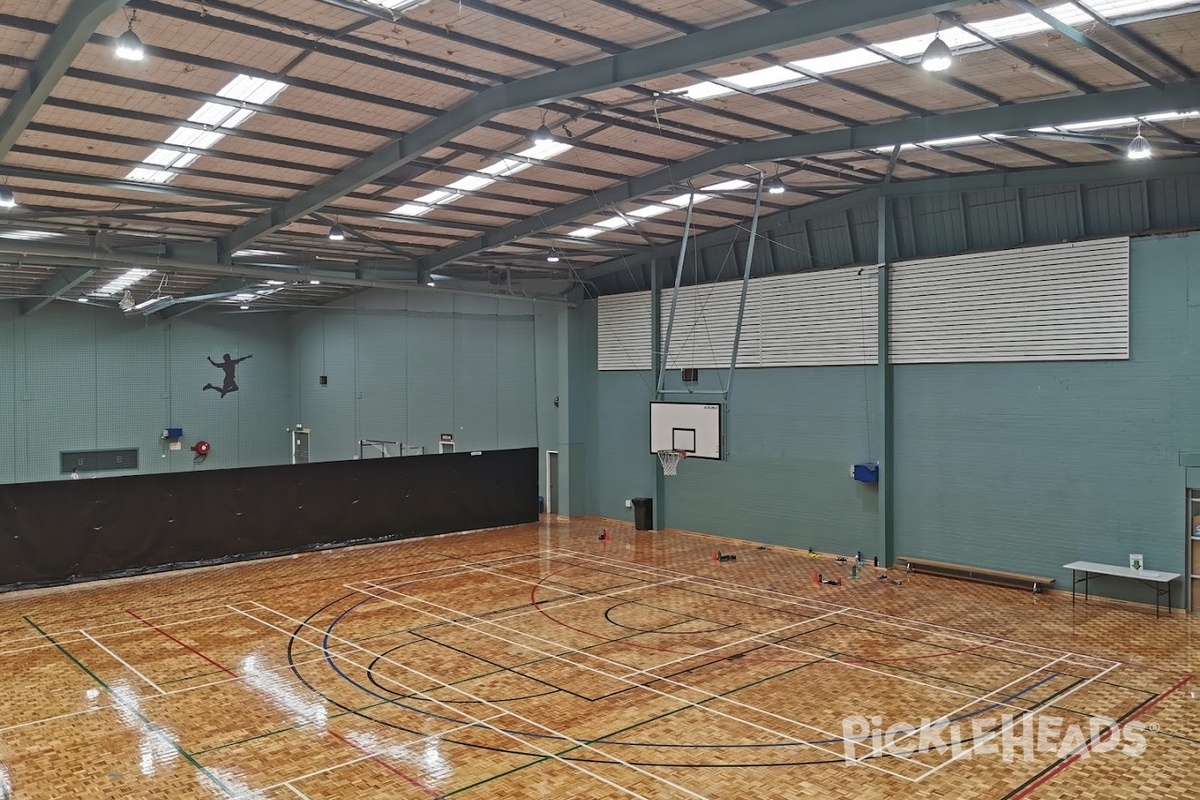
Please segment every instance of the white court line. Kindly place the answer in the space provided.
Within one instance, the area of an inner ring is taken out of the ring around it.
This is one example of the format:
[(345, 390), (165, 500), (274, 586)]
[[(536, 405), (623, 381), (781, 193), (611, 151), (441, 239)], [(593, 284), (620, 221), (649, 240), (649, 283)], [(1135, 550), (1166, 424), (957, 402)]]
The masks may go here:
[[(534, 586), (543, 586), (548, 590), (580, 599), (563, 603), (554, 603), (553, 607), (557, 609), (594, 600), (609, 598), (632, 592), (660, 587), (680, 582), (685, 578), (673, 578), (653, 583), (641, 583), (636, 586), (620, 588), (609, 592), (585, 594), (542, 584), (541, 582), (480, 568), (472, 571)], [(507, 620), (541, 612), (537, 608), (514, 613), (493, 619)], [(343, 585), (347, 588), (354, 588), (354, 584), (365, 584), (371, 586), (378, 586), (377, 582), (365, 580)], [(397, 588), (405, 584), (394, 584), (389, 588)], [(482, 619), (475, 615), (466, 615), (472, 619)], [(547, 603), (555, 598), (548, 598)]]
[[(577, 559), (612, 567), (620, 567), (646, 573), (660, 579), (665, 574), (689, 576), (690, 581), (700, 586), (749, 595), (763, 599), (777, 600), (786, 598), (785, 602), (804, 607), (839, 609), (845, 616), (914, 631), (935, 635), (1015, 653), (1032, 658), (1041, 656), (1031, 652), (1001, 646), (1000, 643), (1032, 648), (1048, 654), (1074, 656), (1096, 660), (1119, 666), (1119, 662), (996, 636), (992, 636), (932, 623), (922, 622), (854, 607), (835, 604), (782, 592), (771, 592), (726, 581), (698, 576), (663, 567), (647, 567), (602, 557), (593, 557), (583, 553), (561, 549), (556, 551), (571, 555)], [(923, 630), (916, 625), (922, 625), (935, 630)]]
[[(830, 655), (824, 655), (825, 662), (881, 676), (890, 679), (912, 684), (946, 694), (967, 698), (978, 699), (977, 695), (937, 684), (931, 683), (851, 661), (844, 661)], [(772, 642), (768, 645), (774, 648), (815, 658), (823, 657), (821, 653), (801, 648), (786, 642)], [(995, 705), (1008, 707), (1021, 712), (1028, 711), (1026, 707), (1014, 705), (1003, 702), (999, 702)]]
[[(134, 633), (154, 633), (156, 628), (138, 624), (126, 631), (110, 631), (106, 633), (97, 634), (96, 639), (111, 639), (121, 636), (130, 636)], [(50, 643), (43, 639), (43, 643), (31, 645), (26, 648), (20, 648), (16, 650), (0, 650), (0, 657), (16, 655), (36, 650), (53, 649), (56, 645)], [(216, 614), (195, 619), (180, 620), (172, 622), (161, 622), (155, 627), (166, 628), (175, 625), (186, 625), (192, 622), (203, 622), (234, 615), (227, 612), (223, 614)], [(68, 638), (71, 634), (79, 632), (73, 630), (66, 634), (50, 633), (58, 643), (65, 646), (69, 644), (78, 644), (87, 640), (83, 638)], [(138, 620), (129, 620), (134, 623)]]
[[(551, 659), (562, 661), (576, 668), (596, 673), (606, 678), (626, 683), (632, 688), (643, 690), (695, 709), (729, 719), (746, 726), (759, 729), (783, 740), (781, 744), (797, 743), (842, 758), (844, 753), (809, 742), (797, 741), (795, 737), (705, 705), (686, 700), (668, 692), (635, 682), (530, 646), (514, 642), (511, 637), (495, 634), (442, 617), (449, 624), (455, 624), (477, 633), (509, 643), (515, 643), (523, 648)], [(751, 705), (664, 677), (651, 674), (655, 682), (671, 684), (684, 690), (706, 695), (709, 699), (729, 703), (836, 740), (844, 737), (822, 729)], [(562, 644), (520, 630), (482, 619), (482, 622), (513, 634), (558, 647)], [(442, 609), (458, 616), (460, 612), (441, 605), (376, 586), (372, 587), (411, 600)], [(627, 669), (628, 665), (581, 650), (572, 650), (574, 654)], [(406, 609), (439, 619), (438, 615), (389, 598), (372, 595)], [(867, 764), (873, 769), (907, 780), (904, 776), (873, 764)], [(903, 756), (892, 756), (898, 760), (911, 761)]]
[[(622, 678), (629, 678), (633, 675), (646, 674), (658, 679), (658, 675), (649, 670), (663, 668), (682, 661), (688, 661), (693, 658), (742, 644), (750, 643), (763, 636), (772, 636), (776, 633), (789, 630), (794, 627), (798, 627), (828, 616), (832, 616), (839, 612), (830, 612), (827, 614), (823, 614), (778, 627), (773, 630), (754, 633), (726, 644), (720, 644), (706, 650), (698, 650), (688, 655), (678, 657), (664, 663), (655, 664), (645, 669), (636, 669), (630, 673), (626, 673)], [(551, 611), (591, 600), (599, 600), (626, 594), (643, 589), (654, 589), (682, 581), (684, 578), (674, 578), (669, 581), (662, 581), (658, 583), (646, 583), (627, 589), (622, 589), (605, 594), (583, 595), (563, 589), (555, 589), (551, 587), (545, 587), (556, 591), (562, 591), (563, 594), (581, 597), (582, 600), (574, 600), (564, 603), (554, 603)], [(465, 627), (475, 628), (485, 624), (490, 625), (497, 621), (504, 622), (531, 614), (545, 614), (544, 609), (534, 608), (517, 614), (511, 614), (504, 616), (479, 616), (467, 615), (467, 619), (475, 619)], [(501, 575), (497, 577), (507, 578), (511, 580), (539, 587), (543, 584), (539, 581), (527, 581), (527, 579), (511, 576)], [(374, 589), (384, 589), (379, 585), (364, 580), (355, 583), (363, 583)], [(355, 590), (355, 584), (347, 583), (346, 588)], [(395, 587), (387, 587), (387, 591), (394, 591)], [(816, 654), (817, 660), (821, 660), (822, 655)], [(577, 648), (571, 648), (571, 652), (577, 652)], [(676, 612), (669, 612), (681, 616), (685, 616)], [(642, 631), (646, 633), (654, 633), (654, 631)], [(420, 602), (429, 602), (425, 599)], [(629, 663), (622, 666), (628, 667)], [(370, 595), (374, 597), (379, 595)]]
[[(646, 770), (614, 758), (585, 742), (564, 735), (533, 720), (508, 710), (497, 704), (479, 697), (392, 659), (374, 652), (321, 630), (303, 621), (293, 619), (256, 601), (250, 601), (253, 605), (279, 617), (298, 627), (309, 627), (325, 636), (338, 639), (374, 658), (396, 666), (428, 682), (462, 695), (472, 701), (509, 715), (564, 741), (573, 742), (578, 748), (594, 751), (614, 763), (619, 764), (698, 800), (708, 800), (705, 797)], [(553, 752), (527, 741), (496, 726), (476, 718), (476, 723), (518, 743), (523, 747), (534, 749), (566, 766), (640, 800), (648, 800), (637, 793), (583, 767), (577, 762), (568, 760)], [(451, 709), (448, 703), (436, 699), (405, 685), (393, 677), (384, 675), (386, 679), (412, 694), (420, 696), (461, 716), (469, 716), (460, 709)], [(291, 635), (288, 631), (231, 605), (231, 609), (280, 632)], [(338, 652), (329, 654), (347, 661), (362, 669), (361, 665)]]
[(56, 721), (116, 708), (116, 704), (106, 704), (106, 705), (64, 713), (59, 715), (17, 723), (4, 727), (0, 727), (0, 733), (3, 733), (44, 723)]
[[(635, 670), (624, 677), (628, 677), (638, 674), (644, 674), (652, 677), (659, 678), (657, 671), (669, 666), (703, 656), (709, 655), (718, 651), (732, 647), (745, 644), (758, 643), (769, 646), (772, 642), (759, 642), (764, 637), (776, 635), (782, 632), (833, 616), (840, 612), (831, 612), (766, 631), (754, 633), (741, 639), (686, 655), (642, 669)], [(813, 654), (814, 661), (826, 660), (830, 657), (820, 654)]]
[[(282, 787), (286, 787), (304, 797), (292, 784), (315, 777), (374, 758), (385, 758), (385, 753), (364, 753), (354, 758), (298, 776), (290, 778), (284, 781), (255, 789), (234, 798), (236, 800), (255, 798), (259, 793)], [(437, 733), (424, 736), (395, 745), (401, 748), (408, 747), (455, 733), (462, 730), (477, 726), (476, 721), (448, 729)], [(481, 720), (487, 722), (506, 715), (503, 712)]]
[[(54, 647), (54, 645), (47, 643), (43, 637), (39, 635), (8, 639), (0, 639), (0, 646), (14, 644), (27, 641), (37, 641), (41, 644), (10, 650), (0, 650), (0, 657), (40, 649), (44, 647)], [(65, 644), (77, 643), (83, 639), (67, 639), (78, 632), (77, 628), (66, 630), (48, 632), (48, 635)], [(94, 632), (97, 628), (106, 628), (121, 625), (131, 625), (130, 631), (136, 631), (138, 627), (132, 627), (139, 622), (132, 618), (121, 621), (90, 626), (86, 627)], [(110, 636), (114, 633), (105, 633), (100, 636)], [(220, 616), (230, 616), (227, 611)], [(138, 626), (145, 631), (145, 626)], [(166, 623), (159, 625), (163, 627)]]
[[(467, 569), (476, 565), (498, 564), (505, 561), (514, 561), (514, 563), (525, 563), (543, 560), (543, 555), (517, 554), (500, 558), (476, 562), (466, 562), (450, 559), (453, 563), (443, 567), (383, 577), (381, 580), (407, 579), (415, 576), (450, 570), (458, 570)], [(458, 573), (452, 572), (448, 575), (442, 576), (431, 576), (420, 580), (432, 580), (442, 577), (453, 577)]]
[[(1066, 698), (1100, 679), (1120, 665), (1114, 665), (1093, 678), (1083, 679), (1081, 683), (1062, 693), (1056, 695), (1019, 717), (1014, 716), (1010, 724), (1002, 727), (986, 735), (969, 749), (953, 756), (949, 759), (931, 768), (916, 780), (924, 780), (953, 762), (966, 758), (977, 749), (1008, 730), (1015, 728), (1018, 721), (1024, 722), (1033, 720), (1037, 714), (1060, 703)], [(1084, 712), (1075, 712), (1082, 716)]]
[[(125, 614), (125, 609), (117, 611), (108, 611), (102, 612), (96, 616), (101, 617), (105, 614), (118, 614), (125, 615), (125, 618), (112, 622), (87, 625), (86, 629), (94, 631), (102, 628), (138, 624), (138, 620)], [(225, 610), (224, 606), (217, 605), (195, 609), (191, 608), (142, 617), (149, 621), (157, 620), (188, 613), (202, 613), (217, 610)], [(47, 635), (55, 637), (66, 635), (76, 632), (79, 628), (69, 628), (52, 631), (47, 631)], [(0, 644), (41, 638), (38, 634), (9, 640), (0, 639)]]
[[(997, 643), (1026, 644), (991, 636), (989, 641), (980, 641), (986, 637), (981, 634), (953, 629), (931, 623), (920, 622), (859, 608), (831, 603), (781, 592), (771, 592), (702, 576), (697, 576), (666, 568), (646, 567), (608, 559), (600, 560), (583, 555), (576, 555), (578, 559), (606, 566), (627, 568), (661, 578), (663, 574), (688, 575), (687, 582), (710, 589), (742, 594), (761, 599), (778, 601), (808, 609), (836, 609), (849, 618), (862, 620), (921, 633), (928, 636), (938, 636), (946, 639), (975, 644), (1018, 654), (1030, 658), (1043, 658), (1037, 654), (1003, 646)], [(1066, 651), (1029, 644), (1028, 646), (1050, 653), (1072, 655)], [(924, 630), (916, 625), (925, 625), (936, 630)], [(952, 635), (941, 631), (953, 631)]]
[(298, 797), (304, 800), (311, 800), (296, 788), (289, 783), (282, 784)]
[[(664, 574), (689, 575), (698, 585), (730, 590), (766, 599), (788, 598), (795, 605), (839, 608), (848, 616), (870, 621), (873, 616), (879, 623), (922, 632), (927, 634), (947, 631), (946, 638), (957, 638), (961, 641), (980, 643), (981, 638), (989, 640), (986, 644), (1034, 658), (1036, 653), (997, 646), (991, 643), (998, 642), (1026, 647), (1052, 654), (1074, 656), (1119, 666), (1121, 662), (996, 636), (991, 636), (952, 627), (905, 618), (850, 606), (844, 606), (782, 592), (772, 592), (718, 579), (699, 576), (668, 568), (638, 565), (602, 556), (594, 556), (576, 551), (559, 549), (555, 552), (569, 554), (578, 559), (608, 566), (623, 567), (660, 577)], [(922, 625), (935, 630), (922, 630), (915, 625)]]
[[(972, 706), (978, 703), (987, 703), (991, 697), (1016, 684), (1031, 681), (1035, 675), (1044, 672), (1050, 672), (1052, 667), (1063, 659), (1059, 658), (1024, 675), (1018, 677), (978, 698), (971, 703), (965, 704), (942, 715), (943, 718), (952, 719)], [(938, 721), (934, 720), (892, 740), (892, 744), (919, 734), (935, 725)], [(866, 756), (882, 755), (882, 746), (878, 749), (874, 749)], [(1028, 709), (1022, 709), (1023, 713)]]
[(123, 659), (99, 641), (82, 629), (80, 633), (127, 669), (137, 676), (154, 689), (161, 695), (165, 695), (167, 693), (146, 676)]
[[(800, 654), (814, 659), (823, 660), (830, 663), (882, 676), (886, 678), (916, 685), (942, 693), (971, 699), (977, 701), (979, 696), (949, 687), (923, 681), (866, 665), (840, 659), (836, 657), (800, 647), (790, 646), (786, 643), (772, 642), (769, 646)], [(1024, 713), (1028, 711), (1027, 707), (999, 701), (996, 705), (1005, 707)], [(1052, 663), (1065, 662), (1065, 654), (1055, 659)], [(645, 671), (660, 669), (662, 665), (649, 668)], [(851, 614), (851, 618), (858, 618)], [(1115, 664), (1109, 670), (1115, 668)]]

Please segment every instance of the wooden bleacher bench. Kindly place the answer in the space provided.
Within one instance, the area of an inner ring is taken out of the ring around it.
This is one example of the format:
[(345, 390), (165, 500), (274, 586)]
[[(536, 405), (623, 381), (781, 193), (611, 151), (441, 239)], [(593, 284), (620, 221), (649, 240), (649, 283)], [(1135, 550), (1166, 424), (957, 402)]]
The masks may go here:
[(1035, 594), (1055, 583), (1053, 578), (950, 563), (921, 558), (899, 557), (898, 562), (905, 565), (909, 571), (919, 571), (944, 576), (1008, 586), (1030, 586)]

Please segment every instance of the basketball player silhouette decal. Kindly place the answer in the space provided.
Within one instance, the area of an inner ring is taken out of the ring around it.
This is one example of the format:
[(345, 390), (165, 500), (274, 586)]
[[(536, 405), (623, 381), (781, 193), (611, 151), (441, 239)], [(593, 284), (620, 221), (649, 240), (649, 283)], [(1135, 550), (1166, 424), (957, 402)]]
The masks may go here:
[(208, 360), (212, 366), (222, 369), (224, 373), (223, 384), (219, 387), (207, 382), (202, 390), (213, 390), (219, 393), (222, 398), (229, 393), (238, 391), (238, 386), (235, 379), (236, 365), (252, 357), (252, 354), (236, 359), (231, 358), (230, 353), (225, 353), (222, 362), (214, 361), (209, 355)]

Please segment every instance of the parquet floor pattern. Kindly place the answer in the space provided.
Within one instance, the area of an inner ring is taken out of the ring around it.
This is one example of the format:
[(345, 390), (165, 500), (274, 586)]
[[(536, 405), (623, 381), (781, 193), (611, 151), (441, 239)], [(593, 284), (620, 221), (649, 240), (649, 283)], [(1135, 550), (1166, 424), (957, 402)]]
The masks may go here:
[[(0, 597), (0, 798), (255, 798), (269, 800), (480, 798), (863, 798), (1196, 798), (1200, 789), (1200, 687), (1196, 684), (1200, 619), (1179, 612), (1157, 621), (1147, 608), (1102, 601), (1072, 607), (1069, 594), (1039, 595), (892, 571), (863, 568), (857, 578), (831, 557), (673, 532), (652, 533), (585, 519), (334, 551)], [(840, 587), (813, 583), (815, 571), (844, 580)], [(738, 555), (731, 563), (711, 559), (716, 547)]]

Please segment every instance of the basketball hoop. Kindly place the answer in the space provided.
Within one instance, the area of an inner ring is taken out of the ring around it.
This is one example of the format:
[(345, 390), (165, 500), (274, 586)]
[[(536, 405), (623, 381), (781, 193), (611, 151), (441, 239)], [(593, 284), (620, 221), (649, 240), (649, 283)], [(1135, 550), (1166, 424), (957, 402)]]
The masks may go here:
[(676, 476), (679, 461), (686, 457), (686, 451), (680, 450), (660, 450), (657, 454), (662, 465), (664, 476)]

